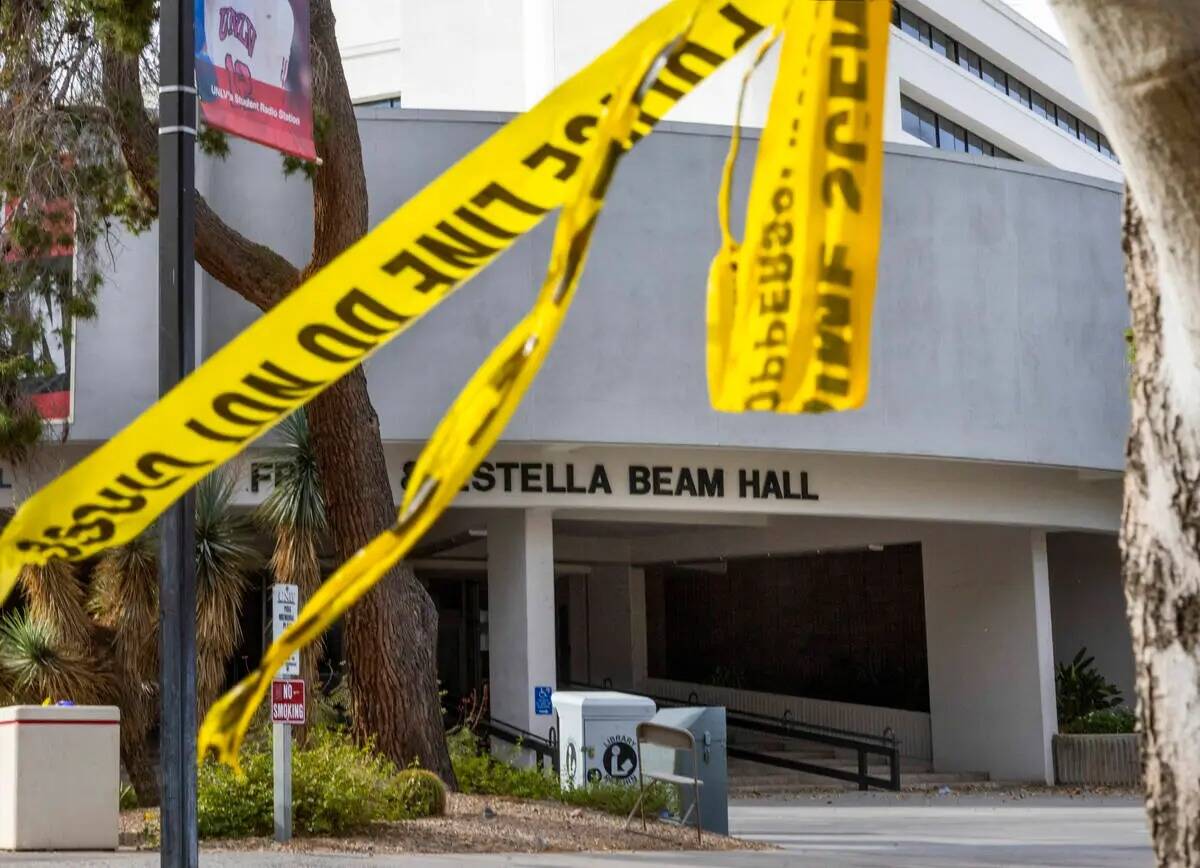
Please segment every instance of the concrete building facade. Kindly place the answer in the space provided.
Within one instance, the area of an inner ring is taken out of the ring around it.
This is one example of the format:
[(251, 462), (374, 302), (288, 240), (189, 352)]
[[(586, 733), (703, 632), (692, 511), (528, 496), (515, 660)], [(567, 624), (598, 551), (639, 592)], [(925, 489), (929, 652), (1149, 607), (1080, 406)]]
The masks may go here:
[[(1132, 670), (1116, 552), (1128, 403), (1118, 164), (958, 67), (895, 27), (882, 235), (869, 403), (854, 413), (799, 417), (718, 414), (707, 405), (704, 368), (704, 288), (709, 260), (719, 241), (714, 200), (730, 131), (718, 122), (731, 103), (736, 70), (689, 100), (623, 163), (597, 234), (590, 266), (558, 345), (496, 450), (436, 528), (415, 567), (439, 603), (441, 681), (458, 696), (487, 688), (495, 717), (540, 735), (553, 724), (534, 705), (534, 687), (594, 683), (723, 703), (736, 708), (877, 734), (890, 726), (906, 754), (945, 771), (979, 771), (1001, 780), (1051, 781), (1050, 736), (1057, 730), (1053, 666), (1085, 645), (1132, 700)], [(440, 22), (462, 3), (371, 4), (376, 44), (343, 36), (353, 88), (375, 100), (393, 64), (404, 107), (363, 107), (359, 112), (374, 224), (650, 9), (649, 0), (589, 4), (512, 0), (471, 6), (450, 40)], [(397, 499), (421, 444), (470, 374), (531, 302), (545, 265), (552, 228), (547, 222), (365, 364)], [(117, 432), (155, 400), (155, 237), (125, 238), (108, 258), (98, 317), (77, 333), (75, 418), (56, 460), (64, 465)], [(213, 207), (240, 230), (300, 263), (311, 249), (310, 190), (279, 172), (278, 155), (237, 142), (229, 159), (200, 165), (199, 186)], [(954, 38), (993, 55), (1087, 124), (1096, 124), (1063, 51), (992, 0), (904, 2)], [(917, 99), (1019, 159), (906, 141), (900, 97)], [(230, 291), (200, 274), (200, 347), (210, 355), (258, 314)], [(254, 450), (238, 465), (247, 508), (270, 489)], [(438, 41), (459, 68), (457, 80), (441, 80)], [(356, 14), (344, 3), (342, 23), (352, 32)]]

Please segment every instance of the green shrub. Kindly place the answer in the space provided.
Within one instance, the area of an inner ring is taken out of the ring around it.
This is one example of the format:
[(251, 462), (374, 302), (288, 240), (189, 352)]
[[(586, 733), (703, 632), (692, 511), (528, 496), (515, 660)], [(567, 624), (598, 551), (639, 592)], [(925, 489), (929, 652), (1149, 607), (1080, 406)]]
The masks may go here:
[(410, 819), (432, 816), (441, 816), (445, 814), (447, 796), (444, 784), (438, 776), (430, 771), (418, 768), (410, 768), (399, 772), (392, 780), (388, 795), (391, 804), (390, 811), (394, 819)]
[(461, 792), (469, 794), (500, 795), (541, 800), (552, 800), (559, 798), (560, 790), (557, 776), (550, 770), (543, 771), (533, 767), (518, 767), (492, 757), (483, 749), (470, 731), (461, 729), (447, 737), (452, 763)]
[[(561, 802), (620, 815), (628, 815), (638, 796), (638, 787), (611, 781), (591, 783), (579, 788), (561, 788), (557, 774), (548, 769), (544, 771), (534, 767), (518, 767), (491, 756), (468, 730), (459, 730), (448, 737), (452, 762), (461, 791), (470, 794), (493, 795)], [(646, 814), (657, 815), (664, 809), (677, 810), (677, 793), (674, 788), (660, 783), (647, 785)]]
[[(566, 788), (561, 791), (560, 798), (565, 803), (627, 817), (638, 799), (639, 789), (635, 781), (631, 786), (610, 780), (588, 784), (580, 788)], [(674, 787), (658, 782), (648, 782), (646, 786), (645, 812), (647, 816), (657, 816), (665, 809), (675, 814), (678, 810), (678, 792)]]
[(136, 793), (131, 784), (121, 784), (119, 788), (119, 810), (123, 811), (137, 809), (138, 805)]
[[(390, 760), (374, 752), (371, 746), (358, 746), (344, 730), (313, 727), (305, 749), (293, 748), (292, 790), (294, 828), (299, 835), (345, 835), (365, 830), (372, 822), (411, 819), (445, 811), (445, 790), (432, 774), (415, 770), (398, 772)], [(208, 762), (201, 766), (198, 781), (198, 825), (201, 838), (231, 838), (266, 835), (273, 829), (272, 755), (263, 741), (249, 741), (241, 756), (244, 778), (239, 781), (227, 767)]]
[(1060, 728), (1063, 733), (1076, 734), (1121, 734), (1134, 732), (1136, 725), (1136, 716), (1133, 711), (1125, 707), (1117, 708), (1096, 710), (1067, 723)]
[(228, 767), (209, 761), (199, 767), (197, 785), (197, 812), (198, 832), (201, 838), (234, 838), (269, 834), (273, 827), (273, 799), (271, 755), (260, 748), (243, 749), (241, 760), (244, 776), (240, 781)]
[(1056, 668), (1056, 691), (1058, 719), (1062, 728), (1094, 712), (1113, 708), (1121, 705), (1122, 697), (1120, 690), (1101, 675), (1094, 665), (1094, 657), (1087, 656), (1086, 648), (1081, 648), (1070, 663), (1059, 663)]

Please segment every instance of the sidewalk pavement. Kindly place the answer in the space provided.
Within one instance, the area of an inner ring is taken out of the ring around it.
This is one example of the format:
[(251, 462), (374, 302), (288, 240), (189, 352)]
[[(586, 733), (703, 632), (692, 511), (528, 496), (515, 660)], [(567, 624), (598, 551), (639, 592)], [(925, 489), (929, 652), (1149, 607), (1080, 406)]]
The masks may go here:
[[(1023, 798), (987, 792), (957, 796), (879, 793), (736, 801), (731, 807), (732, 833), (773, 844), (782, 849), (771, 852), (646, 853), (638, 854), (473, 854), (429, 855), (301, 854), (274, 852), (201, 852), (201, 865), (217, 868), (320, 866), (403, 866), (407, 868), (446, 868), (453, 865), (492, 866), (643, 868), (654, 865), (743, 868), (782, 868), (786, 866), (845, 868), (991, 868), (996, 865), (1029, 868), (1148, 868), (1154, 863), (1140, 798), (1048, 795)], [(158, 866), (157, 853), (112, 853), (108, 854), (0, 854), (0, 866), (27, 865), (43, 868), (95, 868)]]

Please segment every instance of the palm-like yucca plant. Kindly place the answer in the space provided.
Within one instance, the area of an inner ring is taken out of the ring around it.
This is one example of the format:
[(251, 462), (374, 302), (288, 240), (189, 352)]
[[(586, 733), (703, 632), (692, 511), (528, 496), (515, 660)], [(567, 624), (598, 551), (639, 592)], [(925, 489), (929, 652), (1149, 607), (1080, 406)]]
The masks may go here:
[[(287, 418), (275, 428), (279, 440), (268, 456), (277, 469), (276, 484), (259, 508), (257, 516), (260, 525), (274, 534), (275, 544), (269, 567), (277, 583), (297, 584), (302, 602), (311, 598), (321, 583), (319, 552), (320, 541), (327, 528), (325, 506), (316, 459), (305, 412), (301, 409)], [(307, 719), (311, 720), (316, 708), (315, 684), (318, 664), (323, 650), (323, 642), (317, 640), (301, 650), (301, 674), (306, 683)], [(298, 742), (304, 743), (306, 732), (296, 731)]]
[(140, 805), (146, 807), (157, 804), (159, 794), (157, 776), (149, 749), (148, 738), (156, 722), (159, 672), (157, 537), (151, 529), (126, 544), (106, 550), (94, 566), (88, 608), (97, 624), (109, 634), (113, 664), (117, 674), (121, 715), (121, 753)]
[(9, 701), (39, 705), (44, 699), (69, 699), (77, 704), (99, 704), (109, 701), (115, 690), (112, 674), (99, 664), (95, 656), (64, 641), (51, 625), (26, 612), (11, 612), (0, 623), (0, 688)]
[(234, 474), (219, 470), (205, 478), (196, 488), (196, 525), (195, 530), (197, 605), (197, 686), (198, 714), (202, 717), (224, 686), (225, 667), (242, 640), (241, 619), (242, 604), (249, 584), (249, 573), (258, 566), (261, 559), (256, 547), (253, 526), (247, 518), (235, 511), (232, 504), (235, 482)]
[(54, 633), (60, 643), (78, 653), (85, 653), (93, 649), (95, 642), (92, 622), (87, 611), (86, 589), (78, 579), (75, 566), (69, 562), (55, 559), (41, 565), (27, 565), (21, 568), (18, 581), (27, 602), (30, 619), (46, 627)]

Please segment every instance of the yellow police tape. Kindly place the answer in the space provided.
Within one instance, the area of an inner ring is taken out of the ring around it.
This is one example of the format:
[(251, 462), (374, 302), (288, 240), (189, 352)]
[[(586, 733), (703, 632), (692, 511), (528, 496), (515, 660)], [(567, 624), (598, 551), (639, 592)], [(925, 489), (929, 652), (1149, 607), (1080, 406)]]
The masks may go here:
[(54, 556), (78, 561), (131, 539), (212, 469), (234, 457), (281, 419), (312, 398), (425, 313), (564, 202), (578, 174), (605, 100), (647, 47), (669, 41), (684, 30), (696, 11), (689, 39), (669, 61), (646, 93), (632, 139), (643, 137), (674, 104), (764, 28), (778, 22), (787, 0), (672, 0), (640, 24), (602, 56), (551, 93), (533, 109), (513, 120), (402, 206), (384, 222), (238, 336), (115, 437), (25, 502), (0, 536), (0, 602), (8, 595), (23, 563), (43, 563)]
[(449, 409), (416, 462), (395, 525), (372, 541), (330, 576), (301, 610), (295, 622), (268, 648), (258, 667), (210, 707), (198, 735), (198, 750), (201, 758), (211, 752), (237, 769), (239, 748), (259, 704), (269, 689), (275, 674), (293, 652), (319, 637), (411, 549), (450, 503), (494, 445), (549, 352), (576, 291), (593, 234), (617, 162), (632, 145), (631, 139), (648, 86), (688, 33), (686, 28), (678, 37), (662, 45), (650, 45), (650, 54), (630, 67), (642, 73), (621, 83), (602, 112), (591, 147), (579, 169), (578, 192), (567, 202), (559, 218), (545, 282), (531, 310), (491, 353)]
[(728, 216), (731, 181), (740, 135), (734, 134), (719, 196), (723, 241), (710, 269), (708, 307), (708, 384), (713, 407), (728, 411), (816, 412), (857, 408), (867, 398), (869, 343), (881, 217), (883, 96), (890, 13), (890, 2), (795, 2), (787, 12), (780, 61), (766, 127), (760, 142), (746, 221), (746, 242), (739, 246), (731, 236)]
[(199, 749), (234, 765), (246, 729), (274, 674), (291, 653), (314, 639), (387, 573), (442, 513), (497, 439), (544, 360), (573, 297), (615, 164), (671, 106), (766, 27), (783, 29), (781, 66), (752, 187), (748, 240), (739, 250), (728, 233), (728, 173), (723, 185), (723, 243), (710, 288), (709, 373), (714, 403), (719, 409), (801, 411), (854, 407), (865, 395), (867, 343), (879, 220), (882, 90), (890, 1), (884, 0), (672, 0), (592, 64), (468, 155), (325, 269), (270, 311), (105, 446), (25, 503), (0, 537), (0, 599), (10, 591), (20, 565), (56, 557), (80, 559), (132, 538), (188, 488), (326, 387), (476, 273), (552, 209), (564, 203), (545, 283), (532, 310), (489, 356), (442, 420), (413, 471), (396, 524), (364, 547), (325, 582), (252, 673), (211, 708), (200, 730)]

